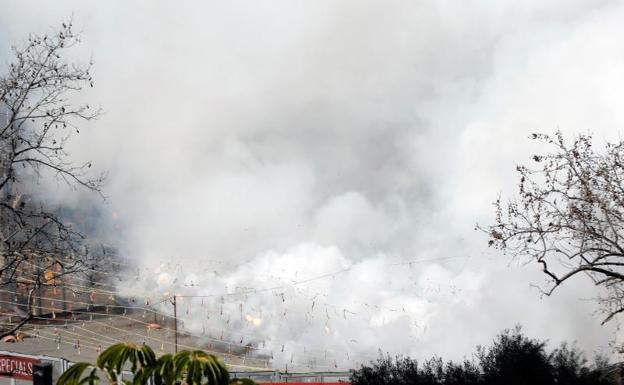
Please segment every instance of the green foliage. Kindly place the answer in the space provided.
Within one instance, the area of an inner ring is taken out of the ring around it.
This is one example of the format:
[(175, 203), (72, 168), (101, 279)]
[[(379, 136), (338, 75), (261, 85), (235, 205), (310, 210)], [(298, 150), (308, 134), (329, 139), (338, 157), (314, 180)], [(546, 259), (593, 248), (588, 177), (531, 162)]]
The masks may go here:
[[(199, 350), (191, 352), (187, 351), (183, 351), (173, 356), (172, 360), (176, 373), (180, 370), (186, 369), (186, 377), (185, 382), (190, 385), (196, 384), (197, 385), (203, 384), (216, 385), (228, 385), (229, 381), (229, 373), (225, 367), (216, 356), (208, 354)], [(208, 380), (205, 383), (203, 380), (204, 378)]]
[(372, 367), (364, 366), (359, 370), (355, 371), (352, 375), (351, 380), (352, 384), (365, 385), (365, 384), (388, 385), (411, 384), (410, 379), (419, 377), (418, 363), (410, 358), (398, 357), (393, 361), (390, 357), (382, 357), (376, 362), (372, 363)]
[(507, 384), (511, 385), (534, 384), (551, 384), (554, 380), (552, 365), (545, 350), (546, 342), (529, 339), (522, 334), (520, 328), (516, 326), (515, 330), (507, 330), (500, 334), (489, 349), (479, 348), (477, 355), (483, 375), (486, 384)]
[(110, 382), (113, 383), (118, 383), (118, 376), (129, 363), (134, 377), (132, 381), (123, 381), (127, 384), (132, 384), (137, 385), (146, 383), (148, 379), (156, 368), (156, 357), (154, 352), (148, 345), (140, 346), (130, 343), (119, 343), (111, 346), (100, 354), (96, 362), (97, 367), (105, 372)]
[(129, 368), (133, 375), (131, 380), (123, 380), (124, 385), (143, 385), (148, 383), (149, 379), (154, 378), (155, 385), (172, 385), (182, 380), (189, 385), (229, 385), (229, 374), (226, 367), (219, 358), (201, 351), (182, 351), (174, 355), (166, 354), (157, 359), (153, 350), (147, 345), (140, 346), (129, 343), (120, 343), (111, 346), (100, 354), (94, 367), (87, 363), (76, 363), (59, 378), (56, 385), (96, 385), (99, 380), (97, 373), (98, 369), (104, 372), (110, 384), (117, 384), (121, 381), (119, 377), (123, 370)]
[(156, 385), (174, 384), (177, 379), (182, 378), (183, 374), (183, 368), (175, 365), (174, 358), (173, 354), (165, 354), (159, 358), (157, 363), (156, 368), (153, 373)]
[(546, 342), (530, 339), (523, 335), (520, 327), (510, 330), (506, 330), (499, 334), (489, 347), (478, 347), (474, 359), (458, 363), (450, 362), (444, 363), (441, 358), (435, 357), (422, 363), (408, 357), (382, 357), (368, 366), (363, 366), (352, 373), (351, 380), (352, 385), (565, 385), (606, 385), (616, 383), (604, 373), (609, 363), (599, 356), (593, 365), (589, 365), (583, 354), (573, 346), (563, 344), (549, 354), (546, 350)]
[[(56, 384), (71, 385), (94, 385), (98, 384), (99, 380), (96, 374), (96, 368), (91, 368), (91, 365), (87, 363), (78, 363), (73, 365), (60, 376)], [(90, 368), (92, 369), (87, 376), (84, 376), (84, 373)]]
[(479, 367), (472, 361), (466, 360), (460, 364), (449, 362), (446, 365), (444, 376), (444, 385), (476, 385), (481, 384), (482, 379)]

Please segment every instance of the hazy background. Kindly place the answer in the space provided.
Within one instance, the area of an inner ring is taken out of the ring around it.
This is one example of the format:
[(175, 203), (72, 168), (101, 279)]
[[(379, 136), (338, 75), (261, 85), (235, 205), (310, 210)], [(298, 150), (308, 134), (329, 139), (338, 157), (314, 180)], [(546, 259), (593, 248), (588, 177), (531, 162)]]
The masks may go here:
[[(84, 41), (71, 56), (85, 61), (93, 56), (95, 87), (79, 97), (105, 109), (105, 115), (74, 139), (71, 152), (78, 159), (92, 159), (98, 170), (108, 170), (107, 200), (97, 210), (103, 236), (120, 247), (122, 254), (143, 267), (138, 281), (123, 283), (121, 290), (216, 295), (189, 305), (186, 327), (196, 332), (230, 331), (230, 339), (259, 342), (278, 365), (316, 360), (318, 367), (347, 367), (384, 351), (424, 357), (435, 353), (459, 359), (503, 329), (521, 323), (529, 335), (553, 341), (575, 340), (587, 351), (609, 351), (615, 325), (601, 327), (591, 299), (593, 287), (582, 283), (564, 288), (553, 298), (542, 298), (530, 284), (544, 283), (538, 268), (487, 250), (487, 238), (473, 229), (476, 222), (489, 223), (498, 194), (513, 195), (515, 164), (527, 161), (534, 150), (526, 136), (533, 131), (595, 132), (597, 141), (618, 138), (624, 119), (624, 5), (615, 1), (310, 1), (253, 1), (223, 2), (72, 2), (0, 1), (0, 57), (5, 65), (11, 43), (24, 39), (29, 32), (47, 33), (71, 13)], [(219, 295), (244, 288), (266, 289), (276, 286), (281, 288), (225, 299), (222, 313)], [(54, 199), (74, 206), (85, 202), (57, 189)], [(299, 285), (291, 283), (338, 271), (343, 272)]]

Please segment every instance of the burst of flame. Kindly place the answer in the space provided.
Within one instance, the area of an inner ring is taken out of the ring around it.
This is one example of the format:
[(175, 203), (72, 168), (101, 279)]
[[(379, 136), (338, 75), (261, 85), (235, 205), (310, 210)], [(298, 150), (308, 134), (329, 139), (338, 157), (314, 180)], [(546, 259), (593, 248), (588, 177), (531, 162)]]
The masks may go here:
[(165, 286), (166, 285), (170, 284), (171, 280), (169, 274), (165, 273), (161, 273), (158, 277), (157, 281), (159, 285)]
[(260, 326), (262, 323), (262, 319), (258, 317), (256, 317), (250, 314), (248, 314), (245, 316), (245, 320), (255, 326)]

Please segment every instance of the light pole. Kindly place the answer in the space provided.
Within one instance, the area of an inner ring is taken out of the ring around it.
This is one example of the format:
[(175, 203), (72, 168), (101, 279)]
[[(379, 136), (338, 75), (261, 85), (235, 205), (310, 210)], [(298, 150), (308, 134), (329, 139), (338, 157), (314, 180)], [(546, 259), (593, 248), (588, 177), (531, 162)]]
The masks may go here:
[(179, 352), (178, 351), (178, 342), (177, 321), (177, 306), (176, 295), (173, 295), (173, 299), (172, 303), (174, 310), (174, 345), (175, 353)]

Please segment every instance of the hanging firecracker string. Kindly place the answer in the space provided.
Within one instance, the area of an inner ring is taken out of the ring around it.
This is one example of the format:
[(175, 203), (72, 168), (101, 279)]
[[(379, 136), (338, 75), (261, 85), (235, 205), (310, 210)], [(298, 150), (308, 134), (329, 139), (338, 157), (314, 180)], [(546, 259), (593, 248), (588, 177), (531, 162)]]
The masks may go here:
[[(73, 312), (72, 315), (72, 319), (76, 319), (76, 316)], [(239, 311), (241, 311), (242, 305), (243, 304), (239, 304)], [(205, 325), (203, 328), (203, 333), (205, 333)], [(92, 316), (90, 313), (90, 320), (92, 320)], [(304, 346), (304, 351), (305, 349), (307, 353), (307, 350)], [(343, 310), (343, 315), (346, 314)], [(241, 342), (242, 341), (245, 339), (241, 338)], [(110, 312), (110, 309), (109, 310)]]

